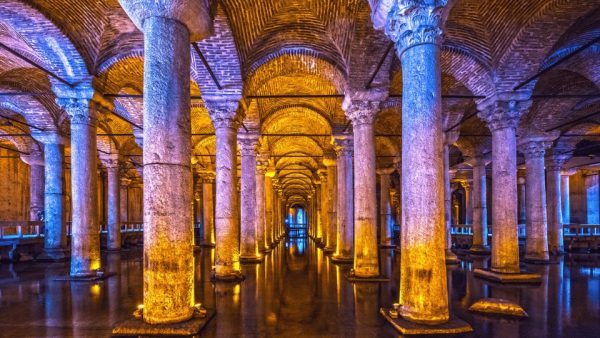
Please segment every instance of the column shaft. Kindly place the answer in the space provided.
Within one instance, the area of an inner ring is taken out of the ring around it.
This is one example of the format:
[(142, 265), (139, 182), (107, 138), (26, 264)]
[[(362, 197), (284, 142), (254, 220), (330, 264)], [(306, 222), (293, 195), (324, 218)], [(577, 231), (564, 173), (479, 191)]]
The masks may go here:
[(256, 167), (257, 163), (256, 159), (257, 143), (257, 137), (249, 139), (238, 139), (241, 156), (241, 201), (240, 205), (241, 233), (241, 248), (240, 259), (246, 259), (255, 260), (260, 258), (259, 249), (257, 239), (257, 228), (258, 224), (256, 215), (257, 211), (256, 176), (257, 176)]
[(214, 197), (213, 193), (214, 187), (214, 177), (203, 177), (202, 186), (202, 206), (203, 210), (202, 214), (203, 218), (203, 244), (209, 246), (214, 246), (215, 244), (214, 210)]
[(335, 160), (331, 160), (332, 162), (327, 164), (327, 174), (328, 178), (327, 182), (328, 200), (327, 206), (328, 206), (328, 222), (325, 251), (335, 252), (336, 248), (336, 244), (338, 230), (337, 223), (337, 164)]
[(337, 236), (337, 243), (335, 257), (336, 259), (349, 260), (353, 258), (353, 210), (353, 197), (352, 188), (353, 184), (352, 155), (352, 141), (348, 139), (344, 138), (338, 140), (339, 150), (338, 148), (337, 173), (337, 225), (338, 229)]
[(274, 242), (273, 233), (273, 188), (272, 179), (274, 172), (268, 172), (265, 178), (265, 208), (266, 212), (265, 233), (265, 250), (270, 249)]
[(548, 242), (548, 235), (546, 205), (545, 170), (544, 169), (544, 150), (538, 144), (531, 144), (525, 152), (526, 164), (526, 183), (527, 187), (526, 194), (527, 205), (526, 232), (526, 248), (525, 259), (536, 261), (549, 261)]
[(390, 186), (391, 182), (389, 170), (383, 170), (379, 171), (380, 183), (380, 242), (382, 246), (391, 246), (393, 243), (393, 235), (392, 231), (390, 227), (391, 208), (390, 201)]
[(44, 197), (45, 193), (44, 182), (44, 174), (45, 170), (43, 165), (34, 163), (30, 164), (30, 185), (29, 183), (30, 201), (29, 220), (34, 221), (39, 221), (40, 212), (44, 212)]
[(265, 173), (266, 169), (263, 164), (257, 168), (256, 175), (256, 210), (255, 214), (257, 231), (257, 245), (259, 251), (264, 251), (266, 247), (266, 222), (265, 199)]
[(107, 205), (108, 209), (107, 220), (108, 229), (107, 244), (108, 249), (113, 250), (117, 250), (121, 249), (121, 226), (120, 203), (120, 183), (119, 170), (118, 166), (107, 168), (108, 176), (107, 178), (108, 182), (108, 192)]
[(598, 172), (588, 172), (584, 179), (586, 195), (587, 224), (596, 224), (600, 223), (599, 204), (599, 177)]
[(548, 224), (548, 247), (551, 254), (558, 254), (563, 251), (564, 246), (563, 245), (562, 214), (561, 201), (561, 179), (560, 164), (547, 165), (547, 202)]
[(487, 251), (488, 242), (487, 213), (487, 188), (486, 167), (485, 162), (477, 161), (473, 167), (473, 222), (472, 226), (473, 238), (473, 242), (470, 250), (475, 251)]
[(44, 211), (45, 236), (44, 239), (44, 257), (50, 259), (65, 259), (64, 250), (67, 248), (65, 202), (64, 154), (64, 144), (45, 143), (44, 148), (45, 165), (44, 168), (45, 172)]
[(570, 194), (569, 175), (561, 175), (561, 198), (562, 206), (561, 204), (562, 210), (562, 224), (568, 224), (571, 222), (570, 217)]

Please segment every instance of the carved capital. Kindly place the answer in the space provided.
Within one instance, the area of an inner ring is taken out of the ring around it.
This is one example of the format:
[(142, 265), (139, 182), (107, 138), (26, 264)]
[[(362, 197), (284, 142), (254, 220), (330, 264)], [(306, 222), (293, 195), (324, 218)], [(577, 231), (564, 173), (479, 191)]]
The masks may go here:
[(555, 154), (546, 158), (546, 169), (549, 171), (560, 171), (562, 170), (565, 163), (570, 159), (570, 155), (559, 154)]
[(241, 156), (256, 156), (259, 146), (259, 139), (258, 135), (254, 134), (238, 134), (237, 140), (238, 144), (238, 148), (240, 151)]
[(493, 96), (487, 99), (478, 105), (479, 114), (478, 114), (479, 118), (486, 122), (490, 130), (493, 131), (509, 128), (517, 129), (520, 118), (530, 109), (532, 102), (530, 99), (530, 93), (526, 92), (510, 92), (508, 93), (501, 93)]
[(528, 141), (520, 144), (520, 151), (524, 154), (526, 158), (539, 158), (544, 157), (546, 150), (552, 146), (552, 142), (548, 141)]
[(238, 115), (237, 110), (239, 105), (239, 101), (233, 100), (216, 100), (214, 101), (206, 101), (205, 105), (208, 111), (214, 127), (216, 129), (225, 128), (229, 128), (237, 130), (240, 124), (237, 121)]
[(443, 38), (443, 27), (446, 20), (449, 6), (447, 6), (448, 0), (435, 0), (431, 1), (411, 0), (398, 0), (389, 13), (387, 19), (385, 26), (385, 33), (396, 45), (397, 54), (400, 56), (408, 49), (415, 46), (425, 44), (430, 44), (441, 45)]
[(353, 153), (353, 138), (351, 135), (342, 135), (336, 135), (332, 138), (335, 145), (335, 151), (338, 157), (351, 157)]
[(91, 99), (71, 98), (58, 98), (56, 101), (59, 106), (68, 114), (71, 124), (86, 124), (92, 126), (96, 126), (98, 121), (99, 115), (99, 111), (100, 107), (94, 103)]
[(365, 124), (373, 124), (377, 114), (380, 109), (380, 101), (373, 101), (353, 100), (344, 107), (346, 117), (351, 121), (354, 126)]
[(210, 183), (210, 184), (214, 183), (215, 179), (215, 173), (211, 171), (202, 171), (198, 173), (203, 184), (204, 183)]

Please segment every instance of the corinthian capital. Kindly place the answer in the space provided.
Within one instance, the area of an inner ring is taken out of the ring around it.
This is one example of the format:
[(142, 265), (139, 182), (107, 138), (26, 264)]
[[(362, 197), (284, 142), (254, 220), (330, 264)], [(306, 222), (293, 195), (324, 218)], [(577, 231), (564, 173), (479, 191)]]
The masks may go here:
[(205, 100), (205, 105), (209, 113), (211, 119), (213, 123), (215, 129), (224, 128), (231, 128), (236, 129), (238, 128), (238, 124), (237, 120), (238, 116), (238, 112), (239, 100), (226, 98), (227, 99), (217, 98), (209, 98)]
[(507, 128), (517, 128), (520, 118), (528, 111), (532, 104), (529, 93), (521, 92), (516, 92), (512, 93), (504, 93), (498, 94), (487, 99), (478, 106), (479, 113), (478, 114), (479, 118), (486, 122), (491, 131), (499, 130)]
[(448, 4), (449, 0), (397, 0), (395, 4), (390, 9), (385, 26), (385, 33), (396, 45), (398, 56), (408, 49), (414, 46), (424, 44), (432, 44), (441, 45), (443, 38), (443, 27), (445, 23), (450, 6)]
[(256, 155), (258, 151), (259, 143), (259, 136), (255, 134), (238, 134), (237, 141), (241, 156), (247, 156)]
[(357, 91), (347, 94), (342, 105), (344, 111), (347, 118), (352, 121), (353, 126), (364, 124), (372, 124), (374, 121), (376, 116), (380, 109), (381, 103), (387, 99), (388, 93), (385, 91), (375, 89), (368, 91)]

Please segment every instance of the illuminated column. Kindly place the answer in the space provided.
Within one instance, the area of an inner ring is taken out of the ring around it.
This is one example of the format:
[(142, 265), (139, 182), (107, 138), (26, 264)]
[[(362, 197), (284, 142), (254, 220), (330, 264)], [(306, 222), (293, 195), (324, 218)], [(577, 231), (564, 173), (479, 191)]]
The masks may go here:
[(532, 261), (546, 262), (549, 260), (547, 215), (546, 204), (546, 183), (544, 167), (544, 160), (545, 150), (551, 146), (552, 142), (548, 140), (537, 139), (525, 139), (520, 146), (522, 152), (525, 156), (526, 166), (526, 199), (527, 203), (526, 207), (527, 213), (526, 220), (526, 235), (525, 260)]
[(336, 248), (337, 234), (338, 231), (337, 226), (337, 169), (337, 161), (334, 153), (330, 153), (325, 155), (323, 163), (327, 168), (327, 194), (328, 200), (327, 204), (328, 208), (327, 210), (328, 218), (327, 228), (325, 230), (327, 234), (325, 237), (326, 239), (324, 251), (328, 253), (335, 252)]
[(518, 198), (518, 224), (525, 224), (527, 211), (526, 204), (526, 175), (525, 170), (518, 170), (517, 176), (517, 180), (518, 186), (517, 184)]
[(266, 247), (266, 221), (265, 198), (265, 176), (267, 169), (267, 163), (262, 157), (258, 162), (256, 168), (256, 173), (255, 177), (256, 181), (256, 208), (255, 212), (257, 237), (257, 246), (259, 251), (265, 251)]
[(271, 228), (271, 236), (273, 240), (272, 246), (274, 246), (279, 242), (278, 233), (278, 229), (280, 221), (280, 211), (281, 206), (279, 200), (279, 188), (280, 186), (278, 177), (272, 177), (272, 199), (273, 207), (272, 205), (273, 212), (273, 222)]
[(486, 122), (492, 133), (492, 173), (493, 177), (492, 214), (493, 233), (492, 238), (492, 254), (491, 271), (497, 274), (520, 272), (519, 263), (518, 233), (517, 220), (517, 187), (516, 128), (520, 118), (531, 106), (528, 93), (500, 93), (479, 104), (479, 117)]
[(469, 252), (478, 254), (489, 252), (488, 244), (487, 199), (487, 188), (486, 161), (481, 158), (475, 158), (473, 166), (473, 222), (472, 226), (473, 238), (473, 242)]
[(203, 228), (203, 240), (202, 244), (205, 246), (215, 246), (214, 206), (214, 184), (215, 176), (213, 172), (201, 172), (202, 188), (202, 206), (203, 210), (202, 212), (203, 222), (202, 220)]
[(257, 162), (256, 158), (258, 147), (258, 135), (238, 134), (238, 146), (240, 150), (241, 160), (241, 202), (240, 206), (241, 232), (241, 246), (240, 261), (256, 262), (262, 259), (259, 253), (258, 240), (258, 233), (257, 229), (260, 225), (257, 215), (257, 190), (256, 188), (257, 182), (256, 178), (257, 174)]
[(44, 210), (44, 156), (42, 151), (38, 149), (36, 144), (32, 144), (32, 149), (28, 155), (23, 154), (20, 156), (22, 161), (29, 165), (30, 170), (29, 183), (29, 194), (30, 198), (29, 205), (29, 221), (39, 221), (41, 214)]
[(320, 212), (321, 216), (320, 239), (322, 240), (319, 242), (323, 245), (326, 245), (329, 224), (328, 203), (328, 184), (327, 169), (319, 169), (318, 173), (320, 178), (321, 186), (320, 184), (321, 200)]
[(68, 114), (71, 122), (71, 173), (72, 207), (71, 246), (71, 263), (70, 276), (76, 278), (94, 276), (101, 267), (100, 246), (100, 227), (98, 217), (97, 166), (96, 132), (100, 106), (91, 99), (95, 95), (90, 87), (77, 91), (65, 91), (64, 96), (59, 91), (59, 96), (76, 98), (62, 98), (57, 101)]
[(472, 224), (472, 216), (473, 212), (472, 201), (472, 187), (469, 181), (468, 180), (464, 180), (460, 182), (461, 185), (465, 191), (465, 224), (470, 225)]
[[(456, 255), (452, 250), (451, 225), (452, 215), (452, 196), (449, 157), (449, 149), (450, 145), (456, 143), (460, 133), (456, 131), (445, 132), (444, 135), (443, 155), (444, 195), (444, 208), (445, 238), (445, 255), (446, 263), (451, 264), (458, 264), (460, 261)], [(459, 223), (457, 216), (456, 218), (456, 223)]]
[(556, 156), (553, 156), (548, 159), (546, 167), (547, 173), (546, 177), (547, 183), (547, 202), (548, 224), (548, 247), (550, 254), (557, 255), (563, 252), (564, 248), (563, 239), (563, 221), (561, 195), (561, 169), (568, 158)]
[(599, 200), (600, 196), (599, 191), (599, 176), (598, 171), (586, 170), (584, 172), (583, 170), (586, 195), (587, 224), (596, 224), (600, 223), (599, 206)]
[(46, 133), (32, 133), (32, 136), (38, 141), (44, 144), (44, 225), (45, 229), (44, 238), (44, 247), (43, 252), (36, 258), (39, 260), (44, 260), (53, 261), (64, 260), (68, 257), (65, 252), (67, 248), (66, 230), (65, 189), (64, 166), (64, 146), (65, 138), (56, 132), (48, 132)]
[(104, 155), (102, 153), (101, 160), (106, 168), (108, 173), (107, 180), (108, 189), (107, 200), (107, 248), (110, 250), (121, 250), (121, 226), (120, 203), (120, 182), (119, 171), (118, 154)]
[(237, 279), (242, 278), (239, 261), (240, 249), (240, 231), (238, 217), (237, 199), (236, 138), (238, 122), (236, 121), (238, 104), (238, 100), (227, 100), (213, 101), (207, 100), (206, 104), (215, 129), (216, 137), (216, 195), (215, 218), (216, 247), (215, 254), (215, 277), (222, 280)]
[(402, 63), (403, 77), (402, 123), (402, 219), (399, 314), (407, 320), (430, 324), (446, 322), (449, 318), (444, 242), (446, 231), (444, 221), (444, 173), (443, 144), (440, 55), (440, 47), (442, 40), (442, 29), (447, 12), (446, 1), (404, 1), (396, 3), (387, 19), (386, 33), (395, 44), (397, 54)]
[(122, 177), (120, 180), (120, 202), (119, 200), (120, 205), (120, 209), (121, 223), (125, 223), (129, 222), (129, 209), (128, 205), (129, 200), (128, 193), (128, 187), (131, 182), (131, 180), (127, 178)]
[(354, 170), (357, 174), (357, 178), (354, 182), (355, 205), (354, 210), (354, 256), (353, 267), (355, 276), (361, 278), (374, 278), (380, 275), (378, 260), (377, 227), (376, 178), (376, 161), (374, 131), (373, 124), (381, 102), (387, 98), (387, 93), (373, 91), (369, 92), (359, 92), (346, 96), (343, 105), (347, 118), (352, 122), (354, 137)]
[(561, 189), (562, 217), (562, 224), (568, 224), (571, 222), (570, 215), (570, 190), (569, 177), (571, 173), (567, 172), (561, 172), (561, 186), (560, 191)]
[(276, 171), (274, 167), (269, 167), (265, 175), (265, 213), (266, 217), (265, 228), (265, 251), (270, 251), (274, 244), (273, 231), (273, 178), (276, 174)]
[(381, 240), (380, 246), (385, 247), (394, 247), (393, 242), (393, 233), (389, 223), (391, 216), (390, 193), (390, 175), (394, 172), (395, 168), (383, 168), (376, 171), (380, 178), (380, 242)]
[(336, 252), (333, 257), (334, 260), (341, 261), (351, 261), (353, 258), (353, 213), (353, 172), (352, 168), (353, 162), (352, 154), (353, 150), (352, 137), (348, 135), (339, 135), (335, 137), (337, 156), (337, 228), (337, 234)]

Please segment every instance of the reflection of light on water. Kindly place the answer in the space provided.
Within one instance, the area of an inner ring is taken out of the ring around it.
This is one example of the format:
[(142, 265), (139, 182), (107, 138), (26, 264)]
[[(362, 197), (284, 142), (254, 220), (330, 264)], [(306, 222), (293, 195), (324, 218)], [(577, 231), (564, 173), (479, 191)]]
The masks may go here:
[(95, 298), (99, 297), (101, 292), (101, 288), (99, 284), (94, 284), (90, 286), (90, 291), (93, 297)]
[(233, 302), (236, 306), (238, 304), (240, 300), (240, 296), (241, 286), (240, 284), (236, 284), (233, 288)]
[(300, 254), (303, 254), (305, 251), (305, 244), (306, 244), (304, 240), (298, 240), (297, 246), (299, 255)]

